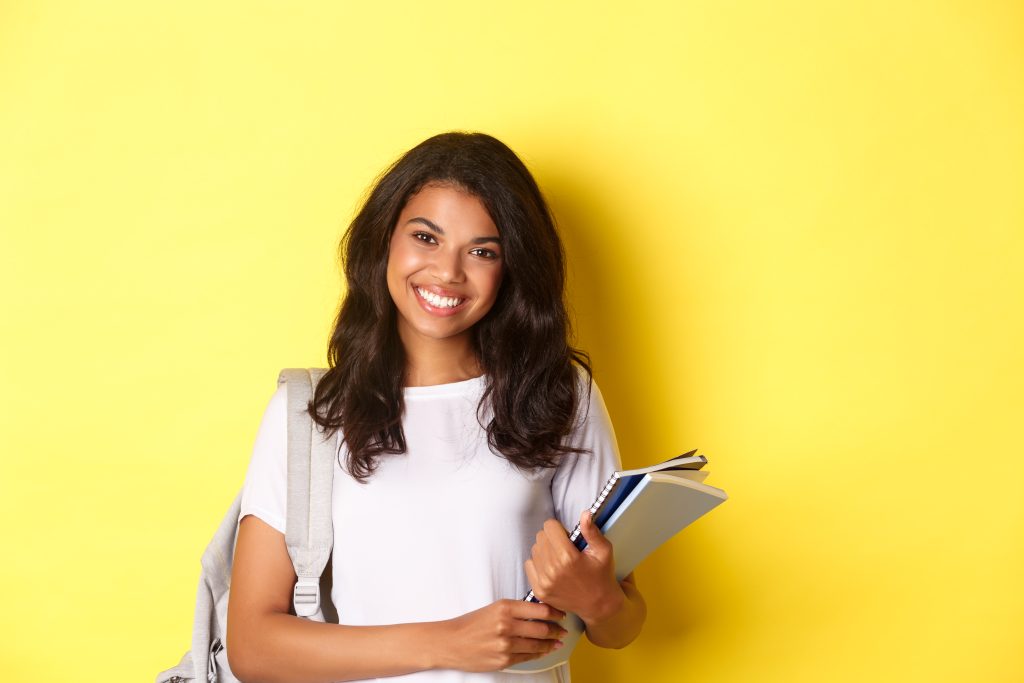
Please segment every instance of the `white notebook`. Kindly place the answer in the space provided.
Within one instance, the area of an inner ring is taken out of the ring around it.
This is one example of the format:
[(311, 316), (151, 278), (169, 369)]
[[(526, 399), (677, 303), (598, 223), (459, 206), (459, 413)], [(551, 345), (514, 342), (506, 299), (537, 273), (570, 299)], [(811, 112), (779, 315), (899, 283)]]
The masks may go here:
[[(709, 473), (700, 470), (672, 469), (648, 472), (656, 467), (633, 472), (644, 472), (631, 475), (639, 479), (635, 486), (619, 503), (600, 527), (614, 549), (616, 576), (620, 581), (656, 549), (684, 528), (726, 500), (725, 491), (702, 483)], [(582, 620), (571, 612), (559, 623), (569, 632), (561, 639), (565, 646), (543, 657), (518, 664), (504, 670), (511, 673), (527, 673), (543, 671), (554, 667), (568, 660), (584, 629)], [(616, 473), (609, 481), (610, 486), (617, 479), (628, 479), (627, 473)], [(600, 507), (604, 499), (600, 496), (594, 507)], [(607, 486), (601, 496), (607, 496), (609, 490)], [(532, 591), (525, 599), (532, 599)]]

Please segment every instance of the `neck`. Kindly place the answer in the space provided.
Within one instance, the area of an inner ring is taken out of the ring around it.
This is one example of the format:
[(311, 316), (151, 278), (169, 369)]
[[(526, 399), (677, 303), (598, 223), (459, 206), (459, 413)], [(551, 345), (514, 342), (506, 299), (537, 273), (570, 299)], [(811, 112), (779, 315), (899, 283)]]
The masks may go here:
[(423, 338), (409, 339), (409, 334), (399, 330), (405, 350), (406, 362), (404, 385), (409, 387), (438, 385), (467, 380), (481, 375), (483, 370), (473, 350), (469, 336), (465, 335), (444, 339)]

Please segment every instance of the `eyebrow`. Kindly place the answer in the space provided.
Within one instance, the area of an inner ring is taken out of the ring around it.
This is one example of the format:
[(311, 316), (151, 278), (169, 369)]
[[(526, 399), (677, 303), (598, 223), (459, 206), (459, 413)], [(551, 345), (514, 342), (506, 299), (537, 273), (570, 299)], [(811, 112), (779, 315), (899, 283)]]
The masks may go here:
[[(415, 217), (407, 221), (407, 225), (410, 223), (420, 223), (426, 226), (438, 235), (444, 235), (444, 231), (441, 227), (424, 217)], [(500, 245), (500, 239), (497, 235), (492, 237), (478, 237), (470, 241), (474, 244), (495, 243)]]

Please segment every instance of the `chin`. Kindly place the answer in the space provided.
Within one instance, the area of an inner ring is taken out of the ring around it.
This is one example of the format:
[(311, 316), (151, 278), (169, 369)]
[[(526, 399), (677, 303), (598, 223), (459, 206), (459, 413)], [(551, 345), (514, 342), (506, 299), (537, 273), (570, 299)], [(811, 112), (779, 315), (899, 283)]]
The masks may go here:
[(438, 329), (432, 328), (414, 327), (415, 332), (423, 337), (438, 340), (453, 339), (468, 334), (469, 329)]

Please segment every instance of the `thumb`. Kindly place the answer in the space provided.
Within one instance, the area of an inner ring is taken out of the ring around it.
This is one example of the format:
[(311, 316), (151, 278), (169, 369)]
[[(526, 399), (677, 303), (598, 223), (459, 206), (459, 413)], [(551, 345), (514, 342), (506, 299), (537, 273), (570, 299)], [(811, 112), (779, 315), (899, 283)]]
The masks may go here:
[(588, 509), (582, 513), (580, 521), (580, 529), (583, 536), (587, 542), (587, 546), (583, 552), (589, 551), (602, 557), (606, 556), (610, 551), (611, 545), (593, 521), (592, 515)]

